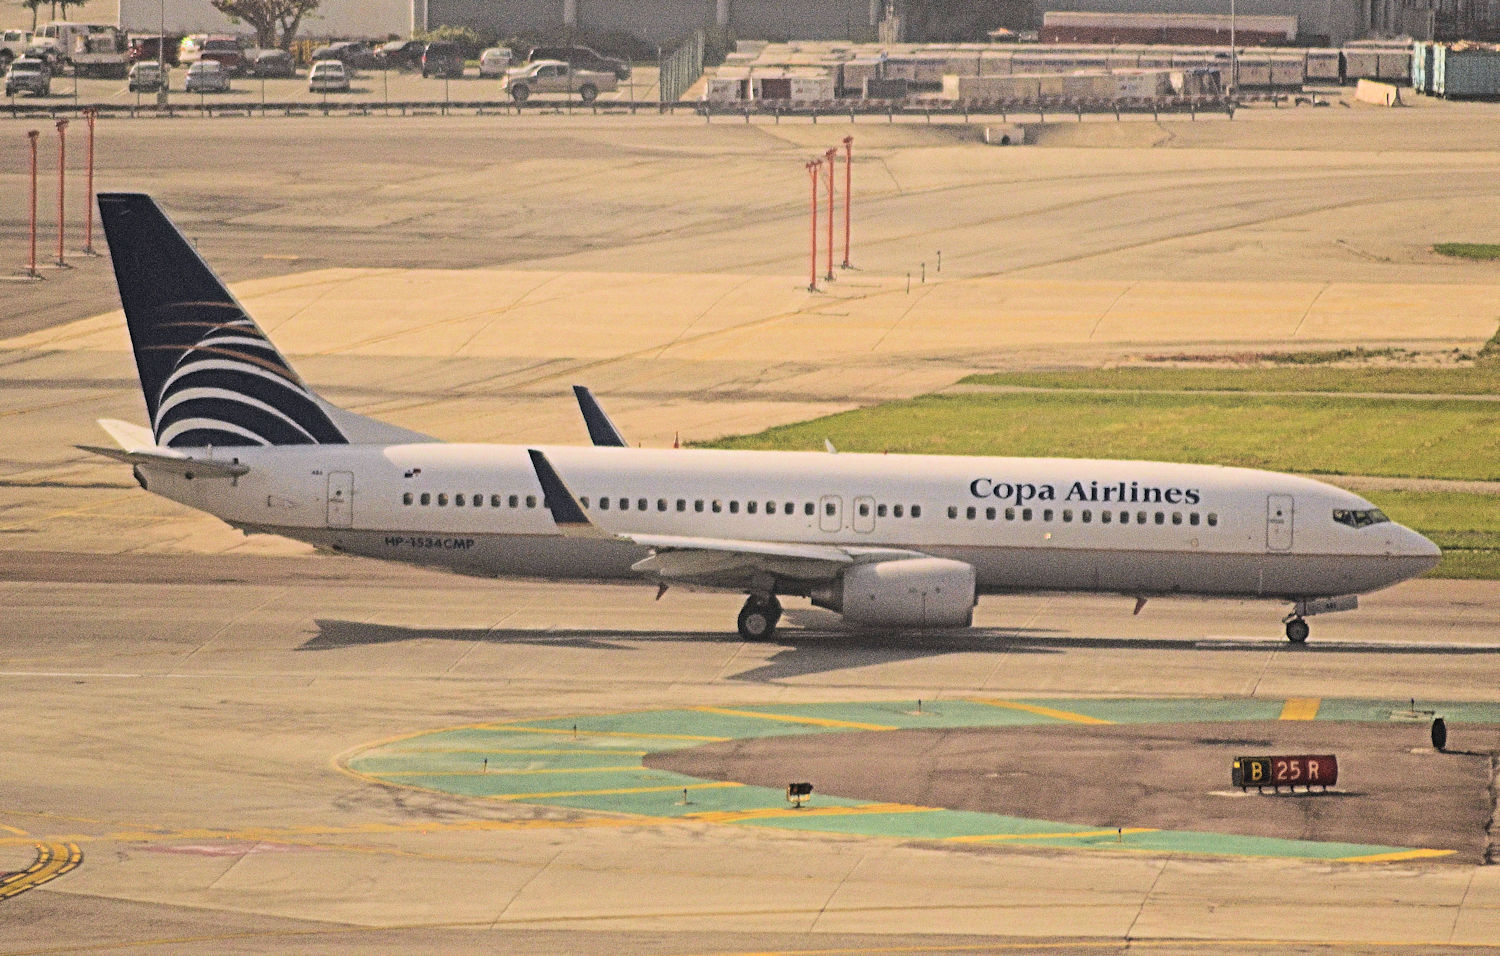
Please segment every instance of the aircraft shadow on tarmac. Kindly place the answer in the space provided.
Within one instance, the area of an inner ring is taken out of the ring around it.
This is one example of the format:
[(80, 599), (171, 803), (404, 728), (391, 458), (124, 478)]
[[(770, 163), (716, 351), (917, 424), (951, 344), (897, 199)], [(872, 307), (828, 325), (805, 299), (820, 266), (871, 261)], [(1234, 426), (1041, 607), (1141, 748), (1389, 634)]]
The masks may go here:
[[(1225, 653), (1262, 652), (1276, 648), (1299, 654), (1475, 655), (1496, 653), (1494, 645), (1425, 644), (1398, 642), (1327, 642), (1293, 646), (1278, 638), (1129, 638), (1070, 636), (1054, 629), (992, 628), (926, 632), (918, 634), (871, 631), (844, 625), (836, 615), (824, 611), (789, 609), (783, 619), (797, 626), (780, 630), (769, 646), (781, 648), (761, 665), (725, 678), (738, 681), (771, 682), (820, 673), (962, 653), (1057, 655), (1084, 650)], [(583, 629), (427, 628), (321, 619), (314, 621), (319, 632), (298, 647), (303, 651), (331, 651), (420, 640), (565, 647), (609, 651), (632, 651), (637, 644), (675, 642), (742, 643), (742, 638), (731, 632), (666, 632)]]

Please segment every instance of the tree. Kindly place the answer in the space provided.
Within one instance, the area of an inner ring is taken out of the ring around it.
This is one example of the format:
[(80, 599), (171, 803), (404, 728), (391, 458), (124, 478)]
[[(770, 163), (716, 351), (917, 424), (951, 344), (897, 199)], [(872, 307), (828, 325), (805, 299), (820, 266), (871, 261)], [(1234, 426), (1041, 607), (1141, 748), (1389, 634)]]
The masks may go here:
[(31, 29), (34, 33), (38, 25), (38, 12), (40, 7), (48, 2), (48, 0), (22, 0), (22, 5), (31, 11), (32, 17)]
[(257, 36), (257, 45), (264, 48), (278, 47), (282, 49), (288, 49), (300, 26), (301, 21), (305, 15), (319, 6), (321, 0), (211, 0), (212, 6), (232, 19), (242, 20), (255, 29)]
[(68, 9), (70, 6), (74, 7), (83, 6), (88, 0), (57, 0), (55, 6), (61, 7), (61, 20), (68, 20)]

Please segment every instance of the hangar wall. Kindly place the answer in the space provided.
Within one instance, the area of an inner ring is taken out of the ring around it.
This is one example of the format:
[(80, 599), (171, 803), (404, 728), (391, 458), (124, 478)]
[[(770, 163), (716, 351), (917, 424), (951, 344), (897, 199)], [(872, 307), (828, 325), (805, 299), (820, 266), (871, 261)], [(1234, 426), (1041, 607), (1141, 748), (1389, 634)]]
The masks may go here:
[(571, 25), (592, 32), (624, 31), (663, 44), (700, 28), (717, 24), (728, 26), (739, 37), (773, 39), (872, 39), (880, 0), (415, 0), (430, 28), (446, 25), (468, 26), (482, 32), (501, 34), (547, 30)]

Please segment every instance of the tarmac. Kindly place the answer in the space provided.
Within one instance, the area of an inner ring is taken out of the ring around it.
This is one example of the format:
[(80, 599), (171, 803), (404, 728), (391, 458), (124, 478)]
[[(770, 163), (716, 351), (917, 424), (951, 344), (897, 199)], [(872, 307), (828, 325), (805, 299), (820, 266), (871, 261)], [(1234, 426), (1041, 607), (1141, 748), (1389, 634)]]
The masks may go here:
[[(279, 539), (243, 538), (213, 520), (141, 493), (121, 468), (72, 449), (103, 439), (92, 420), (143, 414), (105, 258), (0, 287), (0, 691), (7, 701), (8, 758), (0, 765), (0, 951), (119, 947), (506, 952), (1115, 951), (1322, 947), (1368, 952), (1492, 946), (1500, 938), (1500, 886), (1474, 829), (1483, 795), (1471, 779), (1446, 816), (1465, 858), (1380, 858), (1413, 850), (1444, 850), (1427, 830), (1348, 826), (1334, 838), (1293, 821), (1285, 832), (1235, 835), (1188, 819), (1141, 822), (1135, 787), (1108, 812), (1078, 802), (979, 809), (815, 780), (814, 809), (900, 803), (932, 812), (842, 814), (847, 826), (758, 823), (744, 817), (788, 806), (769, 775), (755, 786), (649, 767), (657, 752), (752, 727), (922, 726), (908, 711), (1070, 723), (1025, 707), (1118, 721), (1125, 710), (1184, 726), (1181, 707), (1231, 715), (1204, 735), (1245, 738), (1297, 701), (1319, 700), (1307, 747), (1345, 740), (1360, 791), (1388, 811), (1411, 791), (1382, 787), (1328, 715), (1435, 710), (1491, 724), (1500, 634), (1500, 585), (1414, 581), (1368, 598), (1354, 614), (1315, 618), (1312, 643), (1292, 648), (1272, 604), (1154, 600), (1138, 617), (1117, 597), (1025, 596), (984, 602), (972, 631), (896, 637), (846, 630), (831, 615), (793, 608), (776, 643), (746, 644), (733, 633), (736, 597), (651, 589), (489, 582), (312, 554)], [(450, 440), (584, 440), (569, 384), (592, 385), (630, 439), (661, 446), (947, 387), (969, 371), (1096, 364), (1176, 353), (1395, 344), (1432, 353), (1475, 350), (1496, 328), (1492, 266), (1452, 262), (1427, 251), (1433, 241), (1488, 239), (1500, 161), (1492, 125), (1466, 132), (1474, 109), (1242, 111), (1232, 123), (1180, 119), (1158, 125), (1162, 146), (1114, 143), (1113, 127), (1087, 122), (1065, 134), (1073, 145), (1001, 150), (978, 143), (972, 126), (736, 125), (657, 116), (329, 118), (101, 122), (100, 190), (150, 187), (305, 377), (332, 401)], [(806, 178), (801, 161), (851, 131), (856, 141), (854, 265), (808, 292)], [(8, 138), (0, 248), (23, 250), (19, 176)], [(939, 766), (878, 744), (857, 762), (873, 778)], [(655, 794), (592, 793), (603, 776), (676, 773)], [(362, 763), (409, 750), (472, 750), (460, 766)], [(1017, 739), (941, 765), (946, 776), (980, 767)], [(1250, 838), (1322, 845), (1299, 853), (1248, 852)], [(1227, 765), (1183, 784), (1188, 793), (1226, 789)], [(1392, 766), (1433, 767), (1444, 756), (1407, 754)], [(505, 728), (450, 745), (456, 727)], [(949, 831), (907, 829), (920, 817), (949, 819)], [(260, 169), (235, 160), (252, 149), (276, 158)], [(949, 842), (944, 836), (1076, 835)]]

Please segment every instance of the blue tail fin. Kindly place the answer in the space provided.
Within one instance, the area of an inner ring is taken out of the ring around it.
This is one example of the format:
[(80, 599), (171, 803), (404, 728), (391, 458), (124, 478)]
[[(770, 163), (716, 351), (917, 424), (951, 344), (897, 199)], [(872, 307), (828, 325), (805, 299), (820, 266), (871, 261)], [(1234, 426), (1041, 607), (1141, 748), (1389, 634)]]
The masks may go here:
[(98, 202), (154, 437), (158, 446), (177, 447), (325, 444), (345, 444), (349, 440), (324, 407), (148, 194), (100, 193)]

